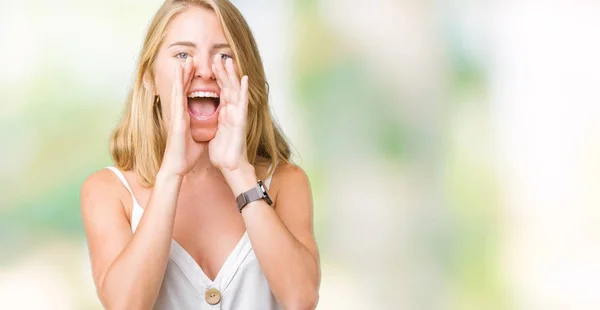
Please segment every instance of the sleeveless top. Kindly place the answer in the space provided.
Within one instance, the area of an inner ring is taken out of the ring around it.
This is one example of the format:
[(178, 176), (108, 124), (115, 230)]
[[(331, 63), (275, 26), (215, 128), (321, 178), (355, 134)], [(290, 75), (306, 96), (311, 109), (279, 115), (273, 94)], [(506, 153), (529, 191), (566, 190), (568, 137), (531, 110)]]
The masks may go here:
[[(160, 291), (153, 309), (158, 310), (185, 310), (189, 309), (200, 310), (208, 309), (237, 310), (277, 310), (281, 309), (272, 293), (254, 252), (246, 231), (238, 243), (229, 255), (213, 281), (208, 278), (200, 267), (184, 248), (172, 239), (170, 249), (169, 258)], [(121, 171), (114, 167), (106, 167), (116, 174), (123, 184), (131, 194), (133, 203), (131, 224), (132, 232), (135, 232), (144, 211), (135, 198), (129, 185)], [(263, 182), (268, 189), (270, 184), (271, 176)]]

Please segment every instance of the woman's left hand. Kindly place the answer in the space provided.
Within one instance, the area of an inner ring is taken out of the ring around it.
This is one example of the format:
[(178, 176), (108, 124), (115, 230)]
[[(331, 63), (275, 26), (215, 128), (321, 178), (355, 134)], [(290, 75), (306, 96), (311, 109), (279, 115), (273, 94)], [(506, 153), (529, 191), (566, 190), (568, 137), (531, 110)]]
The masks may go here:
[(248, 77), (245, 76), (240, 80), (236, 72), (232, 58), (228, 58), (223, 62), (222, 57), (219, 53), (214, 59), (213, 67), (212, 69), (221, 91), (220, 96), (218, 123), (217, 131), (215, 136), (209, 143), (209, 155), (212, 164), (223, 172), (233, 171), (247, 163), (246, 136), (246, 129), (248, 102)]

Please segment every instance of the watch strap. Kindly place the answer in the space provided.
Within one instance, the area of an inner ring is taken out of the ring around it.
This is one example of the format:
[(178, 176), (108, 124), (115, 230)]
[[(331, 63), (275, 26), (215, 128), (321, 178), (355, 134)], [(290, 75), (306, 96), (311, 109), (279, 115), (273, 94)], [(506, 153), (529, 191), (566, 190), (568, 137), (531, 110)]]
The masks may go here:
[(265, 199), (270, 206), (272, 203), (269, 196), (264, 187), (262, 181), (258, 181), (258, 185), (245, 192), (240, 194), (236, 199), (237, 206), (241, 214), (242, 209), (248, 204), (257, 200)]

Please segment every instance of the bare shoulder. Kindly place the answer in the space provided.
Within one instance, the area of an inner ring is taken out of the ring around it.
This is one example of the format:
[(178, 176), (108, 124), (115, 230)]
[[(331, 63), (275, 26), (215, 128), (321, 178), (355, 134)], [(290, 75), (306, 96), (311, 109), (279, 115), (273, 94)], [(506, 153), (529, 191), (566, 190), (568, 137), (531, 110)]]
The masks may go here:
[(279, 184), (279, 186), (309, 184), (309, 179), (304, 169), (297, 165), (293, 163), (279, 163), (277, 167), (273, 176), (273, 182)]
[[(308, 177), (304, 170), (299, 166), (293, 163), (289, 162), (278, 162), (276, 168), (272, 177), (271, 187), (278, 187), (277, 185), (282, 183), (287, 185), (290, 181), (292, 183), (299, 182), (308, 182)], [(261, 179), (267, 178), (267, 173), (271, 165), (271, 160), (267, 158), (259, 157), (254, 165), (257, 175)]]
[(108, 169), (101, 169), (88, 176), (81, 186), (80, 195), (82, 208), (90, 208), (99, 204), (104, 204), (107, 202), (119, 202), (120, 204), (124, 189), (116, 175)]
[(115, 185), (115, 181), (118, 180), (117, 176), (111, 170), (104, 168), (93, 173), (87, 177), (83, 184), (82, 189), (86, 189), (91, 188), (98, 186), (111, 186)]
[(303, 168), (293, 163), (279, 163), (273, 175), (270, 191), (274, 193), (275, 201), (276, 205), (281, 205), (281, 202), (287, 200), (297, 200), (298, 198), (302, 198), (302, 200), (311, 200), (311, 191), (309, 178)]

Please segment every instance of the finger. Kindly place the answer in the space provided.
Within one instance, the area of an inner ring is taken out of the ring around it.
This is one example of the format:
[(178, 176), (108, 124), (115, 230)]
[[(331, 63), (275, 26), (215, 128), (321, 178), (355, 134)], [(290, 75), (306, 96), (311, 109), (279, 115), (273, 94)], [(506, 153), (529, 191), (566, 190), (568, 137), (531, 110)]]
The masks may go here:
[(220, 54), (217, 54), (214, 59), (214, 63), (216, 71), (215, 74), (216, 79), (217, 77), (217, 81), (221, 83), (221, 88), (224, 88), (231, 87), (229, 79), (224, 67), (222, 59)]
[[(174, 107), (175, 103), (175, 99), (177, 90), (176, 85), (177, 84), (173, 83), (171, 93), (169, 105), (169, 116), (168, 114), (169, 120), (169, 124), (172, 124), (173, 122), (175, 111)], [(178, 73), (175, 73), (175, 77), (177, 74)]]
[(234, 89), (239, 90), (240, 88), (240, 80), (237, 74), (233, 60), (234, 59), (228, 58), (225, 62), (225, 68), (230, 82)]
[(183, 77), (183, 90), (186, 92), (184, 97), (188, 96), (187, 95), (187, 91), (188, 91), (195, 72), (194, 59), (191, 57), (186, 58), (186, 59), (183, 72), (184, 72)]
[(235, 88), (229, 87), (231, 88), (224, 88), (221, 90), (221, 94), (222, 102), (225, 104), (231, 104), (236, 106), (240, 103), (238, 101), (239, 97), (238, 95), (239, 91), (234, 89)]
[(227, 88), (222, 88), (220, 92), (220, 105), (223, 106), (224, 106), (230, 103), (230, 90)]
[(170, 120), (170, 124), (174, 124), (173, 123), (175, 116), (175, 108), (177, 95), (177, 91), (178, 87), (177, 86), (178, 66), (175, 66), (174, 79), (174, 83), (173, 81), (172, 87), (169, 105), (169, 109), (170, 113), (169, 116)]
[(180, 119), (185, 120), (187, 124), (189, 118), (189, 114), (187, 112), (188, 107), (188, 103), (187, 94), (191, 85), (191, 82), (195, 73), (194, 59), (192, 57), (188, 57), (183, 67), (182, 72), (183, 70), (182, 79), (182, 88), (180, 94)]
[(181, 64), (177, 64), (176, 68), (174, 86), (174, 93), (173, 100), (171, 103), (173, 107), (174, 112), (173, 116), (174, 120), (183, 118), (183, 96), (182, 98), (183, 90), (182, 80), (183, 76), (183, 69)]
[(246, 75), (242, 77), (241, 82), (241, 88), (239, 97), (239, 105), (244, 116), (245, 118), (247, 115), (247, 111), (249, 102), (248, 97), (249, 89), (248, 76)]
[(212, 66), (212, 70), (213, 74), (215, 77), (217, 83), (220, 89), (224, 89), (223, 85), (222, 84), (219, 79), (216, 79), (216, 70), (217, 72), (215, 64), (213, 62)]

